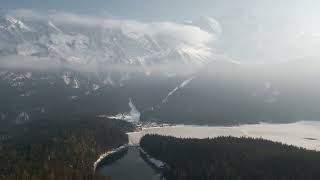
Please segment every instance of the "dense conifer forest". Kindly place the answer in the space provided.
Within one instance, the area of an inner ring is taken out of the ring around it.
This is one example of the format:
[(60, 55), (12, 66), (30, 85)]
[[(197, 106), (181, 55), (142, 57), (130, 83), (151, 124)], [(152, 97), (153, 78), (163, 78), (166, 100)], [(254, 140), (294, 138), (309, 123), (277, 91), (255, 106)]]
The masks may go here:
[(143, 149), (152, 156), (159, 160), (161, 160), (167, 164), (169, 170), (164, 173), (168, 180), (316, 180), (320, 179), (320, 153), (318, 152), (261, 139), (256, 139), (244, 137), (240, 138), (232, 137), (220, 137), (212, 139), (183, 139), (165, 136), (153, 135), (146, 135), (141, 140), (140, 144)]
[(0, 152), (0, 180), (80, 180), (103, 179), (102, 177), (95, 177), (93, 170), (93, 164), (101, 154), (111, 149), (127, 143), (129, 137), (124, 133), (133, 129), (132, 125), (125, 122), (113, 120), (92, 118), (85, 118), (81, 118), (65, 119), (64, 121), (54, 120), (43, 120), (37, 121), (21, 126), (14, 126), (1, 131)]

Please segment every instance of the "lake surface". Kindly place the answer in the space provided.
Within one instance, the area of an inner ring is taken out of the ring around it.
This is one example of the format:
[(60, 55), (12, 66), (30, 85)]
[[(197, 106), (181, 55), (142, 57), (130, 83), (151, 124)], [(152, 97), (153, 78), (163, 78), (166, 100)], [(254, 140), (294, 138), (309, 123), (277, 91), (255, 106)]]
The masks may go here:
[(156, 134), (163, 135), (186, 138), (213, 138), (219, 136), (252, 137), (258, 138), (262, 138), (274, 141), (306, 148), (312, 150), (316, 150), (320, 151), (320, 121), (302, 121), (294, 123), (286, 124), (270, 124), (264, 123), (248, 125), (244, 125), (229, 127), (217, 126), (213, 127), (205, 126), (188, 126), (184, 125), (164, 127), (148, 128), (143, 129), (141, 132), (128, 133), (129, 139), (129, 144), (139, 144), (140, 138), (147, 134)]
[(112, 180), (127, 180), (131, 179), (138, 180), (160, 180), (161, 175), (154, 170), (140, 157), (138, 147), (130, 147), (127, 154), (121, 159), (113, 163), (113, 164), (102, 167), (98, 170), (98, 174), (108, 177), (111, 177)]
[[(303, 121), (299, 122), (286, 124), (270, 124), (264, 123), (248, 125), (244, 125), (229, 127), (217, 126), (213, 127), (205, 126), (188, 126), (184, 125), (164, 127), (148, 128), (144, 128), (141, 132), (128, 133), (129, 139), (129, 144), (138, 145), (141, 138), (142, 137), (147, 134), (155, 134), (186, 138), (213, 138), (219, 136), (229, 136), (242, 137), (244, 136), (249, 137), (262, 138), (291, 145), (307, 148), (307, 149), (320, 151), (320, 122), (316, 121)], [(131, 147), (123, 158), (110, 165), (102, 167), (98, 171), (98, 173), (105, 176), (109, 176), (114, 180), (125, 180), (129, 179), (148, 180), (160, 180), (160, 174), (154, 170), (140, 157), (138, 147)]]

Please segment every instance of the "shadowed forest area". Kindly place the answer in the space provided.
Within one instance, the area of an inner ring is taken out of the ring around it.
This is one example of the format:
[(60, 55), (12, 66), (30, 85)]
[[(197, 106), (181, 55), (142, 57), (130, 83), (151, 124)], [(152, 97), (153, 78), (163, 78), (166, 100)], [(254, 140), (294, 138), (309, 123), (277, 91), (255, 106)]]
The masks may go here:
[(29, 124), (26, 126), (17, 126), (9, 128), (2, 132), (3, 139), (0, 143), (1, 148), (0, 153), (0, 180), (41, 180), (45, 179), (52, 180), (81, 180), (104, 179), (93, 174), (93, 163), (98, 159), (99, 155), (111, 149), (127, 143), (129, 137), (124, 133), (133, 129), (132, 125), (123, 121), (92, 118), (77, 118), (67, 121), (53, 121), (47, 120)]
[(225, 179), (242, 180), (305, 180), (315, 180), (320, 178), (319, 164), (320, 160), (320, 153), (318, 152), (261, 139), (248, 138), (244, 137), (240, 138), (232, 137), (220, 137), (212, 139), (183, 139), (166, 136), (152, 135), (146, 135), (141, 140), (140, 144), (143, 149), (153, 157), (166, 163), (170, 170), (164, 173), (168, 180), (211, 180), (216, 179), (221, 180)]

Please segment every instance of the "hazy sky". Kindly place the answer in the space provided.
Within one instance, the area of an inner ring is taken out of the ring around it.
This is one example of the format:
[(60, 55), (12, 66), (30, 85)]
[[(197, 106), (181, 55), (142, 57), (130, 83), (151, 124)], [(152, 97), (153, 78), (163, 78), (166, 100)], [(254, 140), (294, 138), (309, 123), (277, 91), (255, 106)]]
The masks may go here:
[(320, 1), (316, 0), (210, 0), (89, 0), (29, 0), (0, 0), (1, 7), (4, 9), (17, 9), (21, 8), (43, 10), (54, 10), (72, 12), (87, 14), (105, 14), (119, 18), (132, 19), (142, 21), (176, 21), (191, 20), (200, 16), (209, 16), (214, 18), (219, 21), (223, 29), (223, 34), (221, 35), (218, 49), (231, 56), (243, 60), (253, 60), (270, 61), (285, 60), (308, 57), (319, 57), (318, 48), (320, 44), (320, 26), (319, 22), (320, 16)]
[(188, 18), (197, 15), (203, 15), (216, 16), (221, 18), (242, 16), (243, 14), (258, 16), (266, 18), (271, 17), (289, 18), (290, 16), (297, 15), (311, 15), (314, 13), (318, 14), (320, 2), (316, 0), (246, 0), (160, 0), (162, 1), (154, 0), (74, 0), (5, 0), (1, 0), (1, 7), (5, 9), (7, 8), (50, 9), (83, 12), (91, 12), (103, 11), (108, 12), (116, 16), (143, 19), (175, 19)]

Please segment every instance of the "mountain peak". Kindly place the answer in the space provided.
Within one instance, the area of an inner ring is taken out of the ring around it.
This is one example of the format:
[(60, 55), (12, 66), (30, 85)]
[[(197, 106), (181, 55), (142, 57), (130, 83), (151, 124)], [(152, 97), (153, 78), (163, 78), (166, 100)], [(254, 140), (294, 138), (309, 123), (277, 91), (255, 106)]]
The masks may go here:
[(48, 22), (48, 24), (49, 28), (53, 30), (54, 32), (61, 33), (62, 31), (55, 25), (53, 23), (50, 19)]
[(12, 30), (26, 32), (30, 31), (32, 30), (21, 21), (12, 16), (6, 15), (0, 17), (0, 27), (1, 29)]

